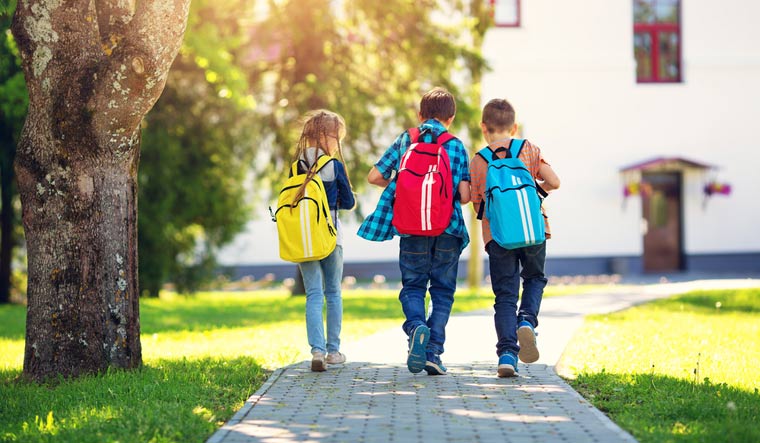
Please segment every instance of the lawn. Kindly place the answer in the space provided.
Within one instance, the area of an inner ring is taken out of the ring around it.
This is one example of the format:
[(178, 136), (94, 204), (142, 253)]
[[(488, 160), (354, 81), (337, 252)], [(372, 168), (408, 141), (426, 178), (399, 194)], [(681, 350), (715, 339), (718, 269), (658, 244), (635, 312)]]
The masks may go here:
[[(19, 380), (23, 362), (25, 306), (0, 306), (0, 441), (37, 442), (57, 441), (86, 442), (202, 442), (235, 413), (275, 368), (310, 358), (304, 323), (304, 297), (290, 297), (283, 291), (242, 292), (201, 293), (191, 297), (167, 294), (160, 299), (141, 299), (141, 323), (144, 366), (136, 371), (113, 371), (97, 376), (88, 376), (72, 381), (59, 381), (42, 386)], [(395, 290), (357, 290), (344, 293), (344, 317), (342, 341), (352, 341), (384, 329), (399, 327), (403, 317)], [(493, 300), (487, 291), (480, 295), (462, 291), (457, 294), (454, 311), (459, 312), (490, 308)]]
[(760, 352), (760, 289), (694, 292), (632, 308), (619, 313), (587, 317), (583, 328), (573, 339), (564, 353), (561, 365), (564, 373), (574, 373), (573, 387), (641, 442), (710, 442), (715, 441), (760, 442)]

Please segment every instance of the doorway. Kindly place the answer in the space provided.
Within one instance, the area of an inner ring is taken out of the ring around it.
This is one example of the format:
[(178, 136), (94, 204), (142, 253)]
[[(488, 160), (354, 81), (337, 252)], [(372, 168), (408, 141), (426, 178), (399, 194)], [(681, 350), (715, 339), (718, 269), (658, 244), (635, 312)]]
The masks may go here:
[(645, 272), (671, 272), (683, 270), (683, 261), (682, 176), (681, 172), (643, 172), (642, 177), (643, 186), (642, 199), (642, 214), (644, 222), (643, 251), (643, 268)]

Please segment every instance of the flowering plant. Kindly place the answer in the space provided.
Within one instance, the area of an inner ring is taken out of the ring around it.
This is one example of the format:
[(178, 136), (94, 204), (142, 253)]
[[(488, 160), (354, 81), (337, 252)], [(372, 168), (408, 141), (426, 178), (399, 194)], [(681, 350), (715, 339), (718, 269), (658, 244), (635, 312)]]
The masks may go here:
[(704, 188), (704, 192), (707, 197), (717, 194), (720, 195), (730, 195), (731, 191), (731, 185), (727, 183), (722, 183), (714, 180), (707, 183)]

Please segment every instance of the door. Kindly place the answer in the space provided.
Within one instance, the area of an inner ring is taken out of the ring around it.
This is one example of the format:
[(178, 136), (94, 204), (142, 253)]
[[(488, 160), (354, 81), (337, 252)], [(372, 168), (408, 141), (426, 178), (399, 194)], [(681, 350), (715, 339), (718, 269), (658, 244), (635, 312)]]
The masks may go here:
[(644, 227), (643, 268), (645, 272), (658, 272), (681, 271), (683, 265), (682, 230), (681, 174), (676, 172), (663, 172), (659, 173), (642, 173), (642, 196)]

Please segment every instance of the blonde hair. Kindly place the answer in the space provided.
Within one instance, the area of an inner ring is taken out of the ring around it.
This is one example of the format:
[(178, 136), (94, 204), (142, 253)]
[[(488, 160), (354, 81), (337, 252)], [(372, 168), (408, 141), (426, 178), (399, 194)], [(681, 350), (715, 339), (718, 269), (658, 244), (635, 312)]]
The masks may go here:
[(296, 146), (297, 147), (294, 161), (298, 161), (302, 158), (306, 158), (305, 152), (307, 148), (314, 147), (317, 151), (315, 158), (315, 163), (311, 166), (307, 172), (307, 177), (296, 193), (292, 204), (295, 205), (303, 196), (306, 186), (316, 173), (316, 159), (321, 155), (331, 155), (327, 142), (328, 138), (332, 137), (336, 139), (338, 148), (337, 151), (339, 160), (344, 163), (341, 143), (341, 139), (346, 135), (346, 125), (344, 120), (339, 114), (323, 109), (310, 111), (305, 114), (303, 126), (301, 134)]

